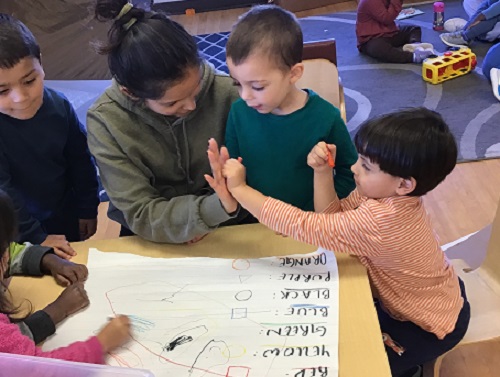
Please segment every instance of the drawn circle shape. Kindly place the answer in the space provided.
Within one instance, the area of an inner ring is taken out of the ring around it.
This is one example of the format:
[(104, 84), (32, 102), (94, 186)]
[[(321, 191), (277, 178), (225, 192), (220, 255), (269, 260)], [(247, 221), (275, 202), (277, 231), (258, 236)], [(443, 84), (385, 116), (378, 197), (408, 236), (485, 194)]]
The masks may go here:
[(249, 300), (252, 296), (252, 291), (250, 290), (244, 290), (236, 293), (234, 297), (235, 297), (236, 300), (241, 301), (245, 301)]
[(248, 270), (250, 267), (250, 261), (247, 259), (234, 259), (232, 263), (232, 265), (233, 269), (238, 270)]

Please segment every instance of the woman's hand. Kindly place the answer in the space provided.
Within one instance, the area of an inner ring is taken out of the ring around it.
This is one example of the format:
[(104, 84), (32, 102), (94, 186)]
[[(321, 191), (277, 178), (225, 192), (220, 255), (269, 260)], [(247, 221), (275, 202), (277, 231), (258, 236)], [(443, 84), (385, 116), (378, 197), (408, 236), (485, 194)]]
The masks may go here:
[(225, 180), (222, 174), (223, 167), (229, 159), (229, 154), (226, 147), (222, 147), (219, 153), (218, 145), (214, 138), (210, 138), (207, 153), (213, 176), (206, 174), (205, 179), (217, 195), (227, 213), (231, 213), (236, 211), (238, 207), (238, 204), (229, 191)]

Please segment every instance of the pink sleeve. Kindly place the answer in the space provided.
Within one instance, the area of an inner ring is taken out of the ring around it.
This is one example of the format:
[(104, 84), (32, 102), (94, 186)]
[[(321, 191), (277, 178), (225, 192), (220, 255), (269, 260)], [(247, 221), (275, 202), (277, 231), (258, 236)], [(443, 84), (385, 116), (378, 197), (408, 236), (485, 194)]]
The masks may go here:
[(31, 356), (36, 356), (80, 362), (99, 364), (103, 364), (104, 360), (102, 346), (95, 336), (94, 336), (83, 342), (77, 342), (73, 343), (68, 346), (59, 348), (51, 351), (45, 352), (35, 345), (33, 341), (21, 333), (17, 325), (11, 323), (6, 315), (1, 315), (0, 320), (0, 352)]

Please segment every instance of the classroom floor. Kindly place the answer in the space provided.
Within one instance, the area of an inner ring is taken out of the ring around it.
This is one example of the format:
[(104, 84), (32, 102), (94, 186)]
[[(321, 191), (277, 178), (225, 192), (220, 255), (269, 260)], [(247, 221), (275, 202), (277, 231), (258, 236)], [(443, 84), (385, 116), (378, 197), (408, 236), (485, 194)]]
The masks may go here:
[[(105, 57), (97, 56), (89, 45), (89, 41), (106, 38), (107, 25), (95, 22), (87, 10), (95, 3), (91, 0), (11, 0), (0, 2), (0, 11), (13, 14), (25, 22), (37, 37), (42, 48), (44, 66), (47, 79), (70, 80), (89, 80), (108, 79), (109, 75)], [(425, 204), (434, 224), (441, 243), (445, 244), (483, 228), (492, 222), (500, 196), (500, 159), (459, 164), (451, 175), (435, 190), (424, 198)], [(457, 350), (448, 356), (443, 365), (441, 377), (496, 377), (500, 368), (500, 339), (478, 346), (466, 347)], [(231, 9), (231, 10), (201, 13), (190, 16), (182, 15), (173, 17), (185, 26), (191, 34), (201, 34), (225, 31), (230, 31), (232, 25), (246, 9)], [(117, 238), (119, 227), (106, 217), (107, 203), (100, 206), (98, 231), (94, 238)], [(354, 11), (357, 4), (354, 0), (317, 9), (298, 13), (298, 17), (345, 11)], [(411, 0), (404, 3), (417, 3)]]

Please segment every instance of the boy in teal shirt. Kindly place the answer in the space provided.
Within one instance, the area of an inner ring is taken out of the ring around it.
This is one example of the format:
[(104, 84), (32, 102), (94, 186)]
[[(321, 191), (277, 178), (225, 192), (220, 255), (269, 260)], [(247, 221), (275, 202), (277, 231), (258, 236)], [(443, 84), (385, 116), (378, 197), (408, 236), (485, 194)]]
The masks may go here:
[(248, 183), (266, 195), (272, 196), (305, 210), (313, 210), (313, 170), (307, 164), (307, 156), (312, 147), (321, 141), (337, 145), (337, 156), (335, 170), (335, 188), (339, 197), (346, 197), (356, 187), (350, 167), (357, 161), (357, 154), (339, 110), (311, 90), (301, 90), (295, 85), (302, 75), (304, 68), (302, 63), (303, 39), (301, 28), (293, 14), (278, 6), (256, 6), (242, 16), (233, 29), (226, 47), (227, 64), (241, 98), (232, 104), (226, 128), (226, 145), (232, 158), (241, 157), (246, 167)]

